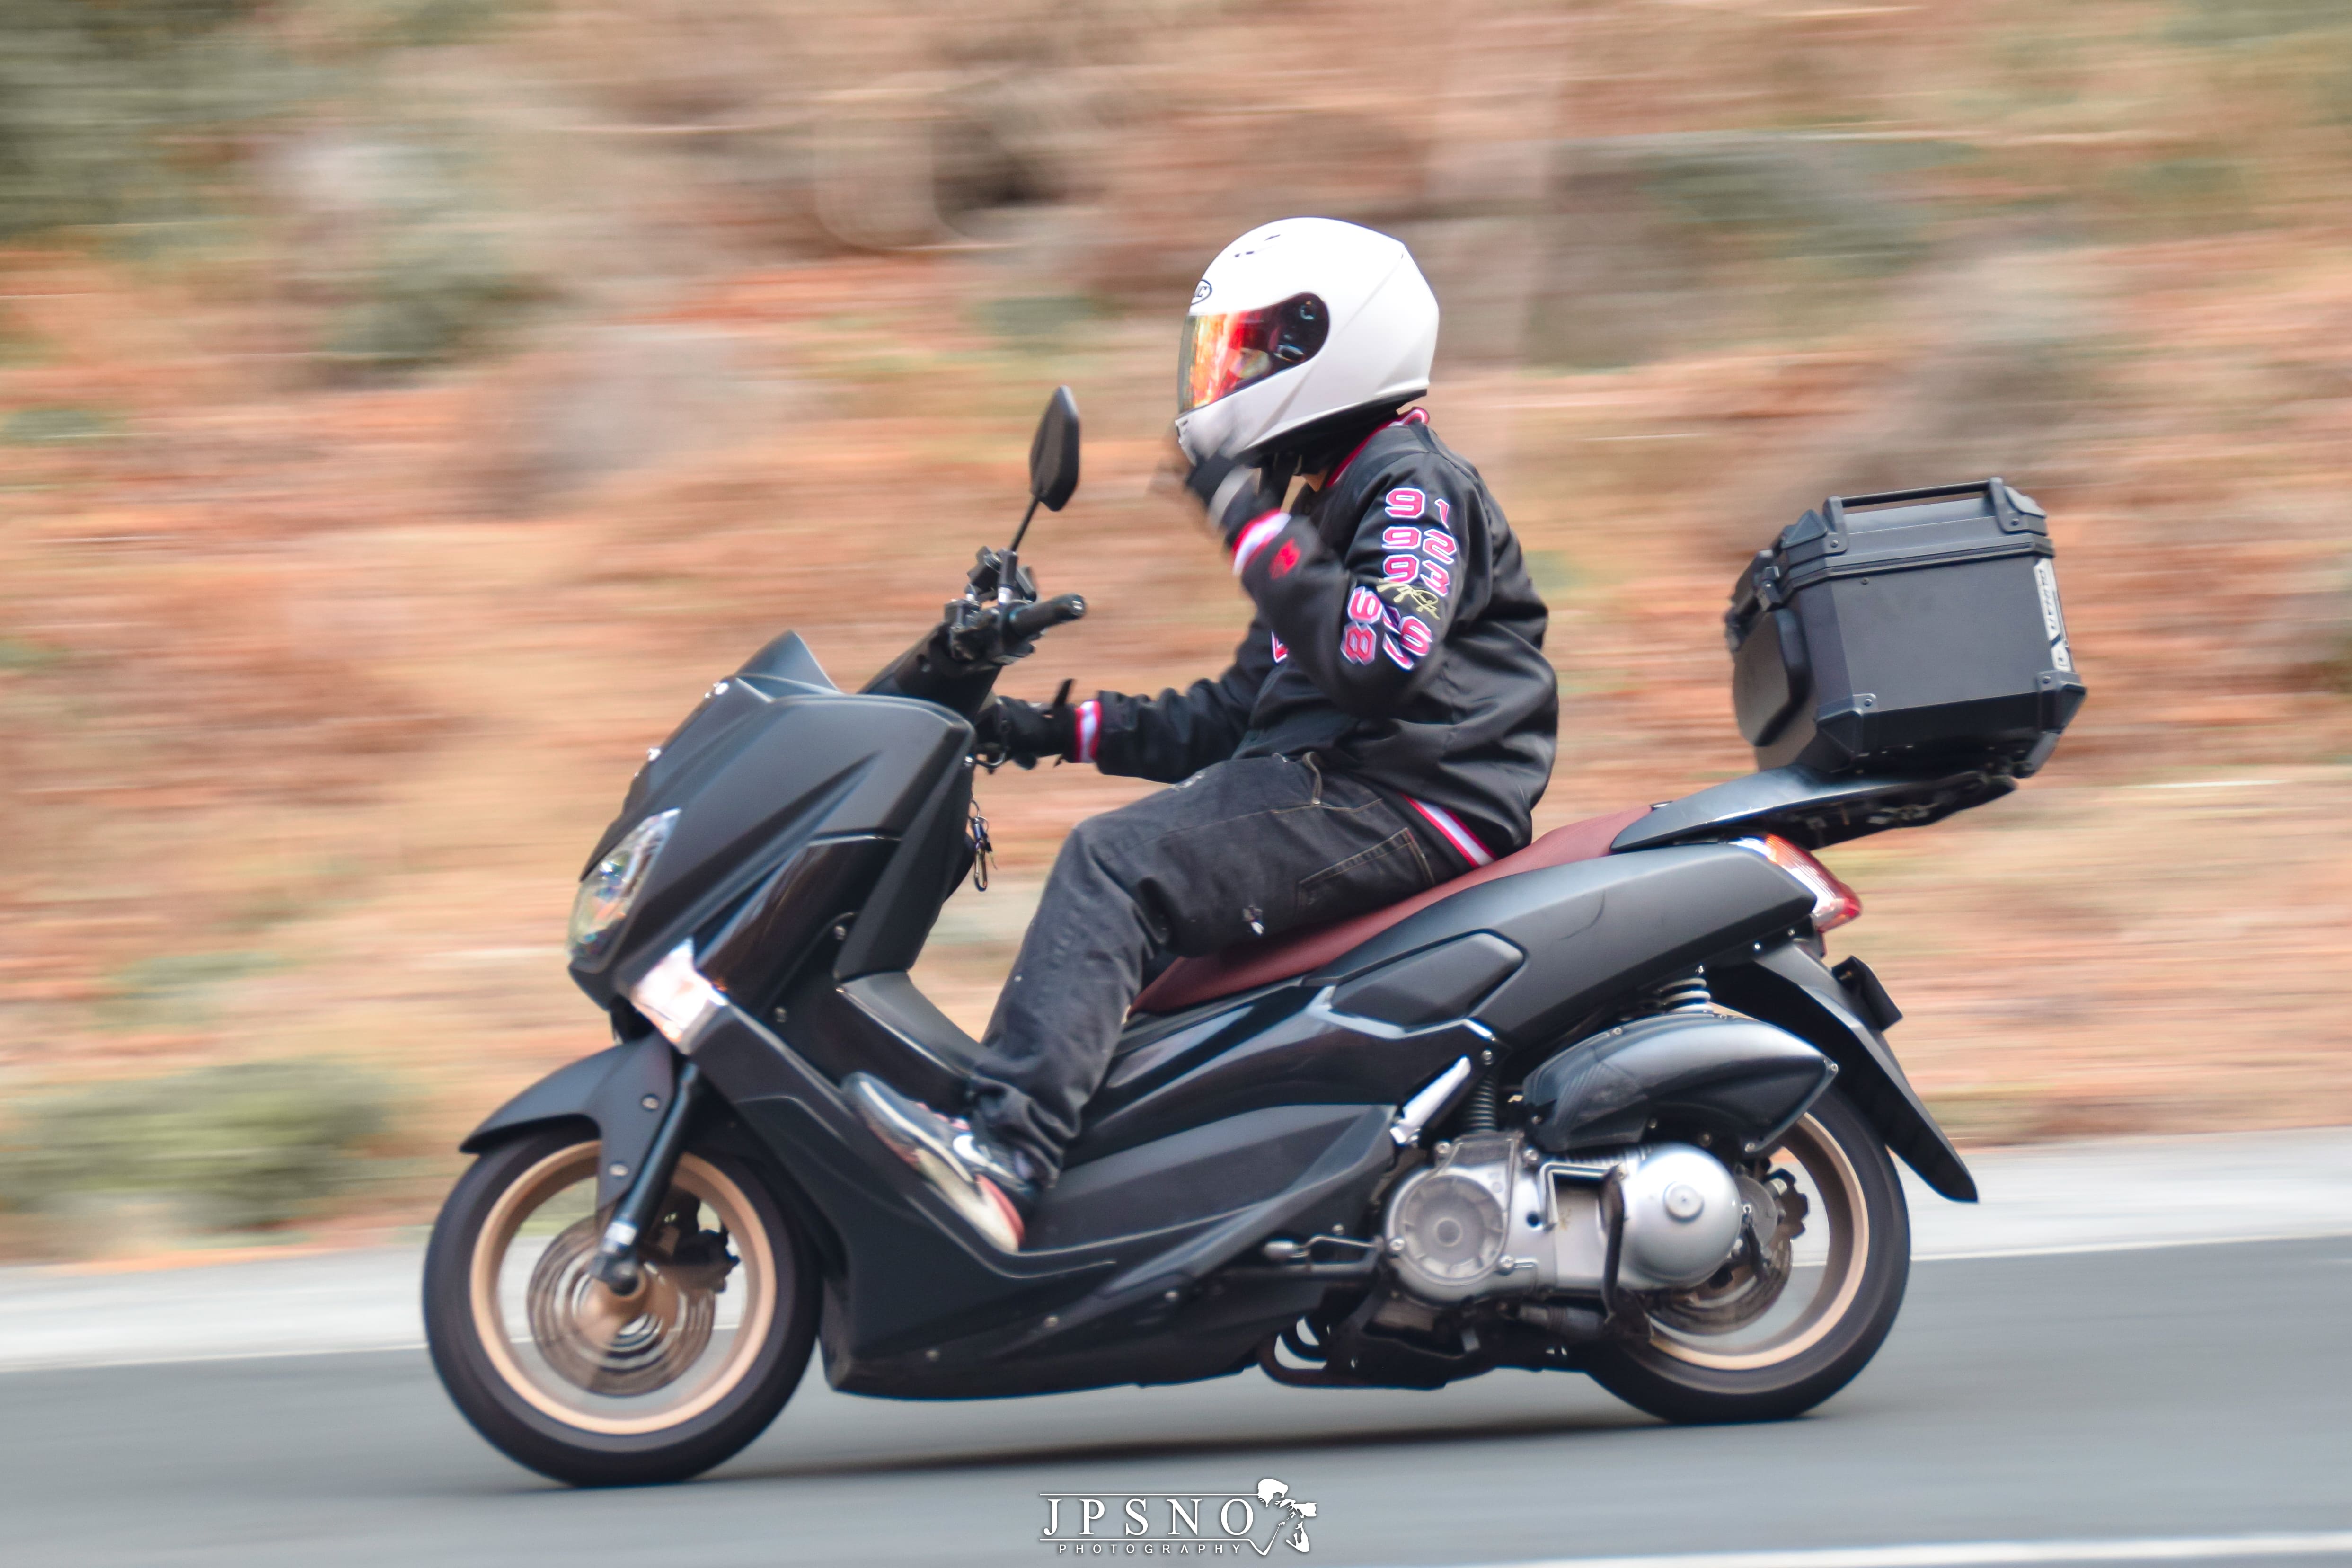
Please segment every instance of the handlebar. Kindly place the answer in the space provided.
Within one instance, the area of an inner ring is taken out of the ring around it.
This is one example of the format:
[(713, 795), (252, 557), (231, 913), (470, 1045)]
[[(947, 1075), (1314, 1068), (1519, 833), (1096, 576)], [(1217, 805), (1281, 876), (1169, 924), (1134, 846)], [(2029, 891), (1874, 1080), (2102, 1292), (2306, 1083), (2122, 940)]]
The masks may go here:
[(1075, 594), (1066, 594), (1021, 606), (1013, 615), (1008, 624), (1009, 638), (1015, 642), (1027, 641), (1053, 626), (1083, 618), (1087, 610), (1084, 597)]
[(970, 599), (950, 603), (940, 632), (950, 658), (958, 665), (1000, 667), (1027, 656), (1036, 637), (1054, 626), (1081, 618), (1086, 613), (1086, 601), (1077, 595), (1063, 595), (1048, 600), (1006, 605), (991, 603), (976, 605)]
[[(1084, 597), (1071, 593), (1035, 602), (1024, 597), (1035, 591), (1030, 574), (992, 550), (983, 549), (961, 596), (947, 603), (939, 624), (862, 689), (868, 694), (909, 697), (943, 705), (971, 719), (986, 706), (999, 671), (1032, 653), (1035, 638), (1053, 626), (1083, 618), (1088, 609)], [(999, 602), (1000, 579), (1008, 575), (1017, 586), (1011, 603)]]

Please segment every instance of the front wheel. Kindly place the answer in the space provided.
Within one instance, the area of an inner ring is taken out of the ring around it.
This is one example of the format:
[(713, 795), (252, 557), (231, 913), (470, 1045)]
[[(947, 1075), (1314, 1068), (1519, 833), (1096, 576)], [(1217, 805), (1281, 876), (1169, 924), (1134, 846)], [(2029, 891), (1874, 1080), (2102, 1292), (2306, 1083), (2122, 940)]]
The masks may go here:
[(1692, 1288), (1643, 1298), (1649, 1333), (1646, 1342), (1610, 1346), (1589, 1367), (1594, 1378), (1622, 1399), (1661, 1418), (1680, 1422), (1732, 1422), (1790, 1418), (1830, 1397), (1864, 1369), (1890, 1331), (1906, 1291), (1910, 1254), (1907, 1209), (1896, 1173), (1878, 1135), (1834, 1089), (1825, 1092), (1773, 1150), (1738, 1173), (1759, 1213), (1773, 1215), (1766, 1235), (1712, 1279)]
[(525, 1134), (486, 1152), (456, 1184), (436, 1221), (425, 1259), (425, 1311), (431, 1356), (445, 1387), (471, 1425), (512, 1459), (571, 1485), (640, 1484), (684, 1479), (730, 1458), (770, 1425), (805, 1372), (817, 1317), (817, 1282), (807, 1247), (759, 1175), (743, 1162), (708, 1149), (688, 1151), (645, 1238), (643, 1278), (635, 1294), (618, 1298), (588, 1272), (606, 1218), (594, 1206), (600, 1146), (590, 1129), (572, 1125)]

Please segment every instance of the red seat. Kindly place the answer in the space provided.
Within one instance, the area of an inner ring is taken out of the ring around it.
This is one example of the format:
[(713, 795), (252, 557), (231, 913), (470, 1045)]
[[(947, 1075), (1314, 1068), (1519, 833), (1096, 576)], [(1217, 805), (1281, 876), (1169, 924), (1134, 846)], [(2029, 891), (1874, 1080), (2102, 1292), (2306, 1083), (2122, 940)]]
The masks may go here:
[(1165, 971), (1136, 999), (1136, 1012), (1167, 1014), (1310, 972), (1337, 958), (1411, 915), (1467, 887), (1512, 874), (1601, 858), (1623, 829), (1649, 814), (1650, 807), (1641, 806), (1566, 826), (1542, 836), (1524, 849), (1398, 902), (1353, 918), (1303, 929), (1263, 942), (1247, 942), (1203, 957), (1181, 959)]

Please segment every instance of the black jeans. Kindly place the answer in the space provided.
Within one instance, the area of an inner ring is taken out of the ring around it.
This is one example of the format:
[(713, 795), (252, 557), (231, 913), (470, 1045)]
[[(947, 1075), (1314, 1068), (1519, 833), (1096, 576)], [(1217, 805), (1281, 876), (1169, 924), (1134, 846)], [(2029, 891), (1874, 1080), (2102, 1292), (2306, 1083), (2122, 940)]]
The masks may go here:
[(1108, 1068), (1127, 1011), (1145, 984), (1177, 957), (1203, 955), (1241, 942), (1384, 906), (1430, 887), (1436, 879), (1427, 856), (1397, 808), (1351, 777), (1325, 775), (1311, 759), (1261, 757), (1216, 763), (1174, 787), (1078, 824), (1064, 845), (984, 1039), (985, 1051), (972, 1076), (971, 1110), (994, 1138), (1028, 1156), (1049, 1181)]

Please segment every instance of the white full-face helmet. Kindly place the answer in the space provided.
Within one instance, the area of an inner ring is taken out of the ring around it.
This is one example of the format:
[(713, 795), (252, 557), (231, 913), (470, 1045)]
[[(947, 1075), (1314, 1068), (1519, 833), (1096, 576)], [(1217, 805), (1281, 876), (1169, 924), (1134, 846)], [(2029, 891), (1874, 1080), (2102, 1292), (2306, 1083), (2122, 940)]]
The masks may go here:
[(1212, 262), (1200, 282), (1185, 323), (1180, 363), (1176, 437), (1190, 458), (1262, 452), (1312, 426), (1352, 412), (1391, 407), (1427, 391), (1439, 321), (1438, 302), (1402, 242), (1372, 230), (1332, 219), (1303, 217), (1265, 225), (1236, 238)]

